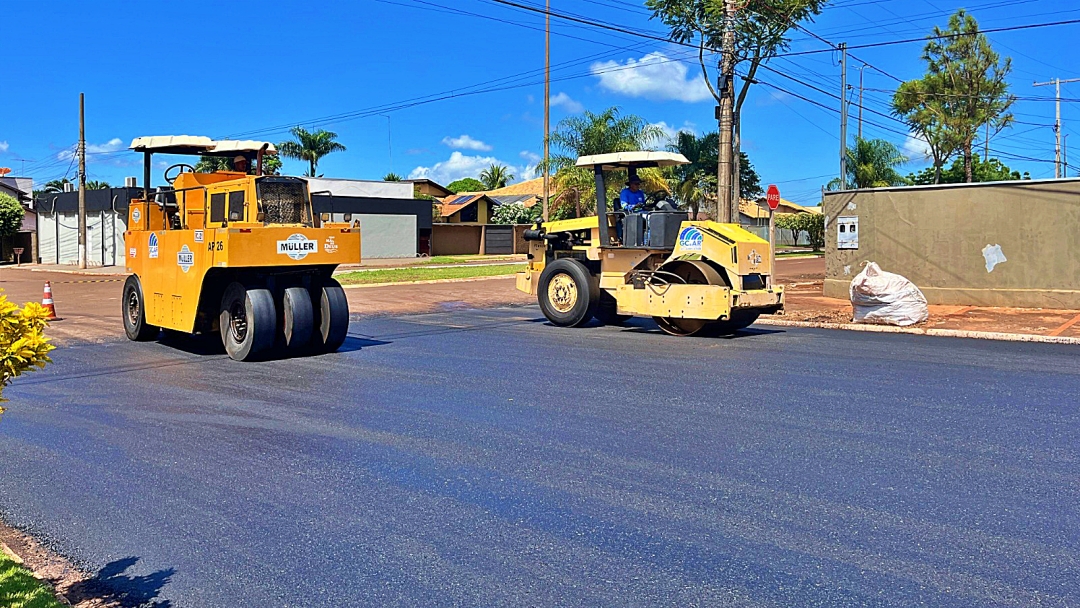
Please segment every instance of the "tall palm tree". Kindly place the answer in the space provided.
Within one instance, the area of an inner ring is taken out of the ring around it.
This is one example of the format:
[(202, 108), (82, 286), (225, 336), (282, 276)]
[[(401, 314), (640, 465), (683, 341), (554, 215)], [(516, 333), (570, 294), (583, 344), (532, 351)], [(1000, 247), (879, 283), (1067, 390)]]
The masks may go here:
[(346, 147), (336, 141), (337, 133), (321, 130), (310, 131), (298, 126), (290, 130), (294, 140), (280, 143), (277, 147), (278, 151), (281, 155), (300, 160), (305, 160), (309, 162), (309, 171), (306, 176), (315, 178), (318, 161), (323, 157), (333, 152), (345, 151)]
[(487, 190), (492, 190), (505, 187), (509, 181), (515, 177), (505, 165), (493, 164), (480, 173), (480, 181), (483, 182)]
[[(553, 217), (568, 217), (572, 204), (578, 215), (593, 211), (596, 198), (594, 178), (591, 171), (574, 166), (579, 156), (652, 149), (664, 136), (663, 130), (632, 114), (623, 115), (616, 106), (598, 113), (586, 111), (581, 115), (568, 117), (559, 122), (549, 141), (557, 151), (550, 158), (550, 167), (555, 170), (555, 181), (557, 192)], [(667, 182), (658, 170), (648, 169), (639, 172), (645, 191), (668, 190)], [(612, 199), (625, 179), (625, 171), (605, 172), (605, 182), (608, 187), (607, 198)]]
[[(847, 187), (855, 189), (864, 189), (908, 185), (908, 180), (895, 168), (909, 161), (893, 143), (879, 139), (868, 140), (856, 137), (854, 146), (847, 150)], [(838, 178), (831, 181), (826, 188), (832, 190), (840, 189), (840, 182)]]
[(86, 182), (86, 189), (91, 190), (110, 189), (112, 186), (106, 181), (91, 180)]

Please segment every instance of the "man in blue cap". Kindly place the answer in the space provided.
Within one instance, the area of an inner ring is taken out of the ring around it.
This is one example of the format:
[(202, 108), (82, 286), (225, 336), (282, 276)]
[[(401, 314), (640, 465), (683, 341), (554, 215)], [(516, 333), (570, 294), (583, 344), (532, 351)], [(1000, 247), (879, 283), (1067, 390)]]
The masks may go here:
[(629, 179), (626, 185), (620, 194), (620, 202), (623, 210), (627, 213), (634, 213), (639, 212), (646, 202), (646, 195), (641, 189), (641, 180), (636, 175), (632, 175)]

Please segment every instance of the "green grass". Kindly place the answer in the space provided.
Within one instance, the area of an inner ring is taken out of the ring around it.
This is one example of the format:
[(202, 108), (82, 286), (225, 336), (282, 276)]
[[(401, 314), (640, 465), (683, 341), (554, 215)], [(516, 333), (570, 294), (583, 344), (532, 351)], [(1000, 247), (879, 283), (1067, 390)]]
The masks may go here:
[(344, 285), (351, 285), (404, 282), (496, 276), (512, 274), (526, 268), (526, 263), (515, 263), (478, 266), (438, 268), (399, 268), (345, 273), (334, 277)]
[(797, 251), (793, 251), (789, 252), (783, 251), (779, 251), (775, 254), (777, 258), (789, 257), (802, 256), (823, 256), (825, 252)]
[(4, 554), (0, 552), (0, 606), (7, 608), (64, 608), (63, 604), (56, 600), (50, 588), (44, 583), (33, 577), (31, 573)]

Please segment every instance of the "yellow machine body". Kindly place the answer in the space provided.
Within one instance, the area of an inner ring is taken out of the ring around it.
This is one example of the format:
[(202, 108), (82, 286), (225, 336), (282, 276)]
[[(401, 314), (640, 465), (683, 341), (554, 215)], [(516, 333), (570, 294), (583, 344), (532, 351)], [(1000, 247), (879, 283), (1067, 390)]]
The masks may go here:
[[(737, 316), (784, 312), (784, 288), (773, 284), (769, 243), (739, 226), (708, 221), (683, 221), (673, 250), (642, 247), (600, 246), (599, 220), (596, 216), (544, 223), (531, 241), (527, 270), (517, 273), (517, 289), (538, 296), (542, 274), (548, 265), (561, 258), (574, 258), (588, 268), (598, 290), (614, 298), (617, 316), (653, 316), (666, 331), (664, 320), (678, 324), (683, 320), (699, 320), (707, 323), (728, 321)], [(610, 217), (609, 233), (614, 233), (617, 218)], [(696, 333), (697, 329), (670, 333)]]
[(225, 284), (257, 276), (263, 281), (273, 281), (276, 276), (315, 273), (329, 277), (339, 264), (358, 264), (361, 259), (361, 231), (346, 224), (321, 223), (312, 215), (310, 197), (304, 184), (300, 213), (293, 213), (296, 222), (283, 223), (267, 217), (267, 204), (259, 189), (267, 184), (290, 182), (294, 190), (298, 178), (257, 177), (233, 172), (182, 173), (175, 179), (173, 193), (151, 194), (149, 200), (133, 199), (129, 205), (128, 230), (125, 234), (126, 268), (140, 279), (144, 296), (146, 322), (164, 328), (188, 333), (217, 330), (219, 304)]

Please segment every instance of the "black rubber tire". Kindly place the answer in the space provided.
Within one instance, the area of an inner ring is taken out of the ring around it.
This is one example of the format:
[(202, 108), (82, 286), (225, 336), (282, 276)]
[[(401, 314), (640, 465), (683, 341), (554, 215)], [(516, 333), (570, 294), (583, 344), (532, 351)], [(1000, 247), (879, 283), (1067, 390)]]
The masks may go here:
[(746, 328), (753, 324), (758, 319), (760, 312), (756, 310), (749, 311), (745, 310), (737, 310), (732, 312), (731, 318), (726, 321), (718, 321), (711, 323), (707, 330), (710, 335), (729, 335)]
[(222, 299), (219, 316), (220, 332), (226, 351), (231, 358), (238, 361), (249, 361), (271, 348), (275, 341), (277, 330), (277, 314), (272, 294), (269, 290), (259, 288), (247, 289), (242, 284), (234, 282), (227, 287)]
[(136, 275), (130, 275), (125, 282), (122, 301), (122, 317), (127, 338), (133, 341), (150, 341), (156, 339), (160, 332), (160, 328), (146, 323), (145, 308), (145, 300), (140, 281)]
[(300, 287), (291, 287), (284, 290), (282, 302), (283, 323), (282, 327), (285, 346), (290, 349), (296, 349), (305, 348), (310, 344), (314, 330), (314, 315), (311, 297), (307, 289)]
[(343, 344), (347, 336), (349, 324), (349, 311), (347, 299), (344, 290), (335, 279), (330, 278), (323, 281), (317, 292), (319, 305), (315, 312), (315, 326), (318, 330), (314, 332), (313, 340), (315, 349), (320, 352), (334, 352)]
[(621, 325), (632, 317), (629, 315), (619, 315), (617, 312), (617, 303), (615, 297), (605, 290), (599, 290), (599, 301), (594, 316), (602, 325)]
[[(578, 260), (567, 258), (563, 258), (546, 265), (538, 281), (538, 301), (542, 312), (549, 321), (558, 326), (575, 327), (583, 325), (593, 318), (600, 300), (599, 289), (585, 265)], [(556, 297), (562, 300), (561, 304), (553, 301), (550, 287), (553, 281), (558, 281), (556, 289)], [(565, 277), (569, 279), (569, 284), (563, 279), (558, 277)]]

